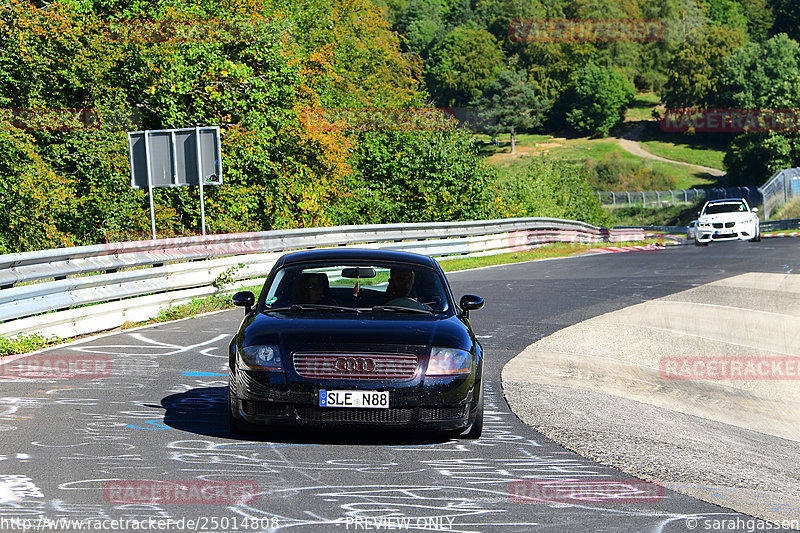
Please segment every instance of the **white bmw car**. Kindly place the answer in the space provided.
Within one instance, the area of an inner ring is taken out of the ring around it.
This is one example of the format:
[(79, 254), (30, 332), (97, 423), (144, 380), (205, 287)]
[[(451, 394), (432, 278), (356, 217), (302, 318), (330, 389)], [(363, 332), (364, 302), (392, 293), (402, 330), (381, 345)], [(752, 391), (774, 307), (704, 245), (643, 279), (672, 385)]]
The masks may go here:
[(748, 240), (752, 242), (757, 242), (761, 240), (757, 208), (750, 208), (745, 198), (726, 199), (707, 201), (703, 208), (698, 219), (695, 231), (695, 244), (699, 246), (706, 245), (712, 241), (739, 240)]

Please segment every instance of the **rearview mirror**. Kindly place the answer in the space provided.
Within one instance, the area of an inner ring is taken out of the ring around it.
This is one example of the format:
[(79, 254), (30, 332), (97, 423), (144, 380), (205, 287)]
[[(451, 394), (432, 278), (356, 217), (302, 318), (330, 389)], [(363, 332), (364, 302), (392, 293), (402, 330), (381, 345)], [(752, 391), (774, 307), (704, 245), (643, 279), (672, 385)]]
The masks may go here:
[(353, 268), (343, 268), (341, 275), (344, 278), (354, 279), (359, 278), (372, 278), (376, 277), (376, 272), (374, 268), (370, 267), (357, 267)]
[(756, 207), (754, 207), (750, 210), (754, 213), (758, 213), (759, 209)]

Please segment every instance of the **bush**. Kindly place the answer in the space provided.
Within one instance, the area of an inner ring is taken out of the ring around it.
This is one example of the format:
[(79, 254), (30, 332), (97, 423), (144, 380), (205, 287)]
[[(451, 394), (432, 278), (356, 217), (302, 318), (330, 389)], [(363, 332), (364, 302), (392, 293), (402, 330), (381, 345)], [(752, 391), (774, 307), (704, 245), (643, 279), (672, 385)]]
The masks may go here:
[(610, 153), (595, 164), (589, 164), (590, 178), (589, 182), (595, 190), (610, 191), (668, 190), (674, 188), (677, 184), (677, 178), (667, 174), (662, 170), (652, 168), (651, 163), (644, 160), (637, 162), (624, 160), (618, 153)]
[(521, 164), (509, 171), (508, 178), (503, 187), (503, 197), (508, 204), (518, 206), (520, 216), (549, 217), (576, 220), (600, 226), (608, 224), (608, 218), (588, 182), (589, 168), (542, 156), (528, 158)]

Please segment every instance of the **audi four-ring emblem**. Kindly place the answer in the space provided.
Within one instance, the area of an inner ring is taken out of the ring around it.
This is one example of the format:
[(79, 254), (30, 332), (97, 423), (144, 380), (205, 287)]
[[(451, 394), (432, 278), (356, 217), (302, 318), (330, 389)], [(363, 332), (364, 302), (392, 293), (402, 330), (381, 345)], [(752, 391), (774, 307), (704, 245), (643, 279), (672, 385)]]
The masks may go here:
[(374, 360), (367, 358), (339, 357), (334, 364), (334, 369), (339, 372), (344, 373), (371, 373), (375, 368)]

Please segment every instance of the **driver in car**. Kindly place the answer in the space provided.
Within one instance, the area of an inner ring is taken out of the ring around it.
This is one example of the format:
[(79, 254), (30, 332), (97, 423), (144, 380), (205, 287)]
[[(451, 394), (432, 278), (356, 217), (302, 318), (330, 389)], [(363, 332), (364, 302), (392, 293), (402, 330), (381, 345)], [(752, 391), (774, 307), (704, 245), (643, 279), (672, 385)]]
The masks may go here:
[(398, 298), (413, 298), (412, 293), (414, 282), (414, 271), (407, 269), (390, 269), (390, 277), (388, 281), (388, 286), (386, 291), (387, 301)]

